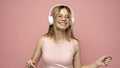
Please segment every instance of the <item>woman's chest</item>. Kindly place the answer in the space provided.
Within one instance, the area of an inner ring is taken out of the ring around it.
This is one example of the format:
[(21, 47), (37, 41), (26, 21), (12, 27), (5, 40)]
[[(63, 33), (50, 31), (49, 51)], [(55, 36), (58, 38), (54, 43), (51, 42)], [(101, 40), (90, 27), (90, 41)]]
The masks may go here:
[(68, 43), (63, 43), (65, 44), (58, 44), (60, 45), (56, 44), (58, 45), (53, 44), (49, 44), (45, 45), (44, 46), (42, 50), (43, 54), (42, 54), (44, 62), (49, 63), (59, 63), (67, 65), (71, 64), (73, 59), (73, 56), (74, 52), (73, 54), (73, 49), (72, 45)]

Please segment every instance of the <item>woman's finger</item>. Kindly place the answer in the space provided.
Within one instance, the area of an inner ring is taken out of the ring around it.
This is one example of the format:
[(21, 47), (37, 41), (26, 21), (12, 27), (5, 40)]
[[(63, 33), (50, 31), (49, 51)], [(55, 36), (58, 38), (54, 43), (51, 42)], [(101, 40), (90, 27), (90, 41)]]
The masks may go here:
[(108, 66), (108, 65), (112, 59), (113, 58), (109, 57), (105, 59), (104, 63)]
[(107, 61), (105, 60), (109, 58), (112, 59), (111, 56), (104, 56), (100, 58), (100, 62), (101, 60), (102, 62)]
[(30, 64), (33, 68), (37, 68), (35, 66), (35, 62), (31, 60), (30, 59)]
[(37, 68), (35, 66), (35, 62), (31, 61), (33, 60), (28, 60), (26, 64), (26, 67), (31, 68)]
[(112, 58), (111, 56), (103, 56), (99, 58), (96, 62), (98, 66), (108, 66), (108, 65)]

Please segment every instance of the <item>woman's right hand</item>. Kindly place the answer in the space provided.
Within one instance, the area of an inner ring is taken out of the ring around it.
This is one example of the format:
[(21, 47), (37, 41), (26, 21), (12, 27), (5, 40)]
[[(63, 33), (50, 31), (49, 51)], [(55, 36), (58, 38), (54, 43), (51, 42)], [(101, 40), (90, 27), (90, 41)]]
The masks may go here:
[(36, 68), (35, 63), (33, 60), (28, 60), (26, 63), (26, 68)]

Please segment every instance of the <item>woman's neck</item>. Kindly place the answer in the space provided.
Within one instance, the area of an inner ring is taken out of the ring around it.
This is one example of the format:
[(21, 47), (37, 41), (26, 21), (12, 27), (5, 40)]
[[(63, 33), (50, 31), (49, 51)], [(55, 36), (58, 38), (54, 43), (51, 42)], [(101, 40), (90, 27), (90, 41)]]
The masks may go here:
[(65, 31), (61, 30), (56, 30), (55, 33), (55, 39), (54, 37), (55, 41), (62, 41), (66, 40), (66, 35)]

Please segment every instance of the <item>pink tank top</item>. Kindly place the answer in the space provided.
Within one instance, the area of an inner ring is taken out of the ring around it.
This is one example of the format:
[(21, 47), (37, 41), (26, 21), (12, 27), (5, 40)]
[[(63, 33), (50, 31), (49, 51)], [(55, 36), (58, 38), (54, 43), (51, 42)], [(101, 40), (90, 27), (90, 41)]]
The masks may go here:
[(44, 68), (73, 68), (73, 46), (71, 41), (69, 42), (70, 41), (66, 42), (53, 42), (53, 40), (49, 38), (46, 38), (45, 40), (45, 44), (43, 46), (42, 51), (43, 65)]

